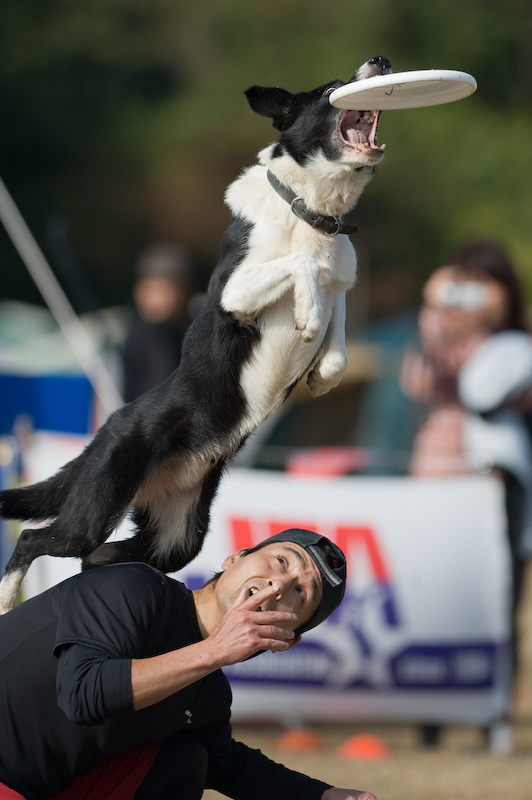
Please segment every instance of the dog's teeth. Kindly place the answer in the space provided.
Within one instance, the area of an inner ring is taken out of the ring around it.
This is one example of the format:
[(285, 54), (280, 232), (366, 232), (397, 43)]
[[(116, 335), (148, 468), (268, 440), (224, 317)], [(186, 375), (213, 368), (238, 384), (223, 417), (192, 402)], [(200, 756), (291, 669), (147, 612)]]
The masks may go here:
[(379, 146), (381, 150), (387, 149), (386, 148), (386, 144), (383, 144)]

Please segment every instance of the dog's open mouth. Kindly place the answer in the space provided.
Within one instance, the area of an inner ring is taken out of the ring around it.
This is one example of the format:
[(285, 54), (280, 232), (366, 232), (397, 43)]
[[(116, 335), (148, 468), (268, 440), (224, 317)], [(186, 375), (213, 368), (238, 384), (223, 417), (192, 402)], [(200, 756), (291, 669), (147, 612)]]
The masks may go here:
[(340, 134), (345, 144), (357, 149), (362, 150), (368, 149), (383, 152), (385, 145), (379, 147), (376, 142), (377, 130), (381, 113), (380, 111), (369, 111), (347, 110), (342, 115), (340, 119)]

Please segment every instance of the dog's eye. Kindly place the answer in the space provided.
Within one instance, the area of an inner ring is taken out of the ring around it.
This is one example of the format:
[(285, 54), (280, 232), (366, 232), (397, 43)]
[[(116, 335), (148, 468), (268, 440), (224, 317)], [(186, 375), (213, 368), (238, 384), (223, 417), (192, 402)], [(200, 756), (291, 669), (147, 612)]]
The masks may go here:
[(329, 87), (324, 91), (322, 96), (326, 96), (331, 94), (335, 89), (337, 87)]

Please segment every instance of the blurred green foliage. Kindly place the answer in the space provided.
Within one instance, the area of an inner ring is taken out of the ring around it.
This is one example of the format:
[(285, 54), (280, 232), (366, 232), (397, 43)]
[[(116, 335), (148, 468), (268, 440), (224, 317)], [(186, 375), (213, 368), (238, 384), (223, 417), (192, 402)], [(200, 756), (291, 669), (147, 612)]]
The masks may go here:
[[(529, 54), (532, 37), (532, 7), (528, 0), (379, 0), (369, 4), (358, 0), (205, 0), (195, 3), (166, 0), (3, 0), (0, 18), (0, 174), (47, 255), (46, 227), (50, 218), (59, 214), (67, 221), (70, 240), (103, 304), (128, 301), (134, 258), (144, 244), (161, 237), (181, 240), (193, 249), (206, 277), (216, 260), (220, 237), (229, 217), (223, 202), (224, 189), (275, 135), (269, 121), (252, 114), (242, 93), (250, 84), (279, 85), (294, 91), (309, 89), (337, 76), (348, 81), (356, 67), (378, 52), (388, 56), (395, 71), (435, 68), (466, 70), (475, 76), (480, 87), (472, 98), (445, 106), (384, 113), (378, 139), (387, 144), (387, 155), (355, 212), (360, 231), (354, 241), (370, 281), (388, 273), (404, 277), (404, 303), (413, 299), (426, 275), (443, 261), (451, 247), (482, 234), (499, 240), (508, 250), (532, 298), (532, 199), (529, 183), (532, 166), (532, 68)], [(4, 231), (0, 231), (0, 296), (40, 300)]]

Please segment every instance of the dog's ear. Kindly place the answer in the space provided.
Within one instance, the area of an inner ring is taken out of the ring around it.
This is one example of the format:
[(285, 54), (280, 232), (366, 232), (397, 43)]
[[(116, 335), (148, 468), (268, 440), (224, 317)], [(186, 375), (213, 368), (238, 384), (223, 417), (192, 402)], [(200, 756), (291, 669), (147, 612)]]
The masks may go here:
[(273, 120), (273, 124), (276, 129), (282, 131), (289, 127), (292, 121), (292, 116), (295, 103), (295, 97), (289, 92), (278, 87), (270, 87), (252, 86), (244, 92), (253, 111), (263, 116), (271, 117)]

